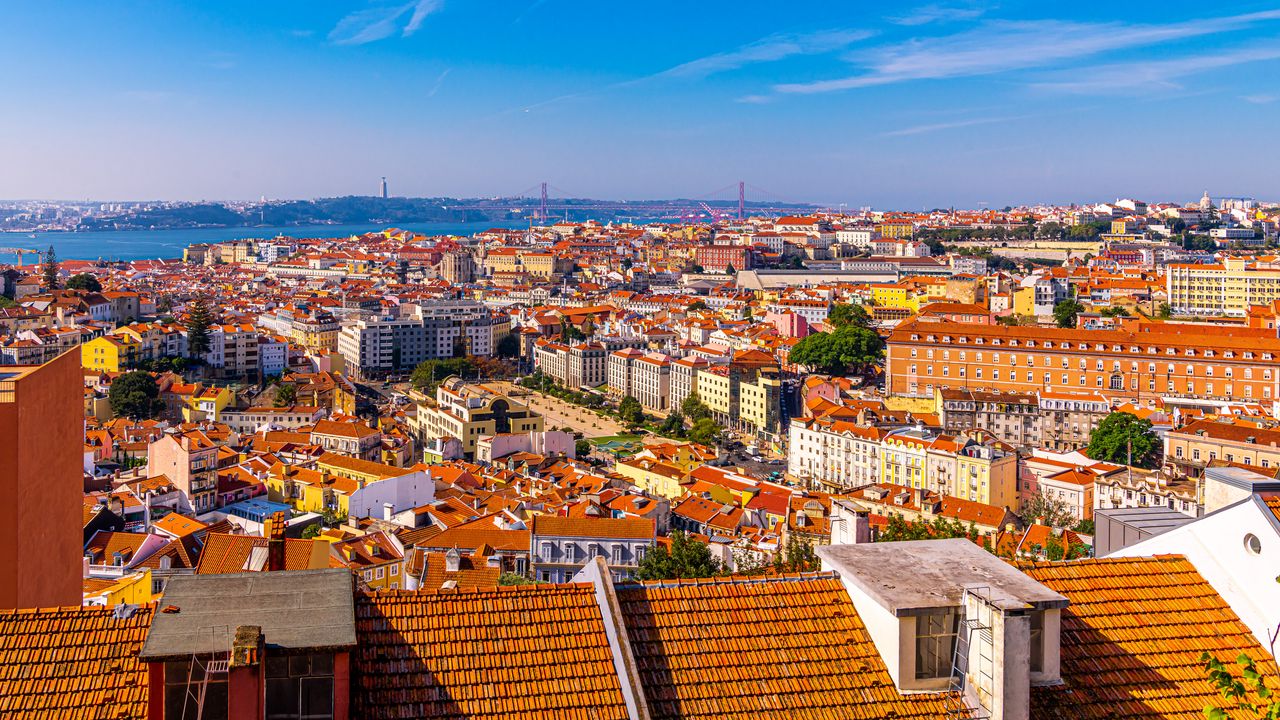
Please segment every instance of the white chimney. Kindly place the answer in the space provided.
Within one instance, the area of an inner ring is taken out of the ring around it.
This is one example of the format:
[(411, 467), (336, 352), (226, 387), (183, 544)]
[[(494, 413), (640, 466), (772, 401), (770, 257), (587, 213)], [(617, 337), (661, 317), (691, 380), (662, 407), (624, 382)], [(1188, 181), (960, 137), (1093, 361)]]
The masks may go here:
[(382, 518), (384, 521), (391, 522), (394, 514), (394, 507), (392, 503), (388, 502), (383, 504), (383, 516)]

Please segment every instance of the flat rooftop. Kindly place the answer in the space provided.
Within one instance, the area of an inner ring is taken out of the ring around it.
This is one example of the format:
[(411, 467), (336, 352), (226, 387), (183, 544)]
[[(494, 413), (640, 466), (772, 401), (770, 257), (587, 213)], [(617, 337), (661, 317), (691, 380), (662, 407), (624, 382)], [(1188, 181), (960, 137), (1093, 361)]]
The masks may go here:
[(1167, 508), (1149, 507), (1145, 508), (1131, 508), (1101, 509), (1095, 510), (1095, 516), (1110, 519), (1128, 526), (1155, 534), (1167, 531), (1196, 520), (1195, 518)]
[(959, 607), (966, 588), (982, 589), (979, 594), (1001, 610), (1041, 609), (1067, 607), (1068, 600), (965, 538), (844, 545), (819, 546), (815, 549), (827, 569), (835, 570), (845, 582), (866, 594), (897, 617), (917, 615), (938, 609)]
[(139, 658), (148, 661), (176, 659), (197, 654), (228, 653), (236, 631), (239, 626), (260, 626), (267, 647), (292, 651), (348, 648), (356, 645), (353, 577), (348, 569), (336, 569), (180, 576), (171, 579), (153, 619)]

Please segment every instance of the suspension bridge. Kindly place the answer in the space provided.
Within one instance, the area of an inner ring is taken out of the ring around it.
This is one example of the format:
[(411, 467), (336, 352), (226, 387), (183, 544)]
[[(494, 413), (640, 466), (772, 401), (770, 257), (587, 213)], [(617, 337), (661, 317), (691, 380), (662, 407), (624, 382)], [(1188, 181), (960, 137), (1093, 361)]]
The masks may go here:
[[(469, 208), (504, 210), (511, 212), (531, 212), (532, 219), (547, 220), (559, 214), (569, 212), (588, 213), (594, 211), (628, 212), (635, 217), (683, 219), (710, 218), (715, 220), (728, 219), (744, 219), (750, 214), (781, 214), (813, 211), (821, 208), (817, 205), (786, 199), (742, 180), (696, 197), (656, 201), (608, 201), (581, 199), (544, 181), (509, 197), (496, 198), (468, 205)], [(759, 199), (748, 200), (748, 190)], [(736, 204), (732, 194), (736, 189)]]

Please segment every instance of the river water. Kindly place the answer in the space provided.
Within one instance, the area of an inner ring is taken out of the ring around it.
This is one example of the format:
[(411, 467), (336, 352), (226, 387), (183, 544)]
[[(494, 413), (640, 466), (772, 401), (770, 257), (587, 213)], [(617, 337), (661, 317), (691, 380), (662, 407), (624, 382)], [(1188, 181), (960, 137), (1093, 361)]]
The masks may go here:
[[(210, 243), (243, 238), (270, 238), (285, 234), (295, 238), (320, 238), (341, 237), (386, 229), (386, 225), (329, 225), (274, 227), (214, 228), (157, 230), (78, 232), (52, 232), (24, 233), (0, 233), (0, 247), (46, 251), (52, 244), (59, 259), (96, 260), (128, 260), (181, 258), (185, 247), (197, 243)], [(399, 224), (394, 227), (428, 235), (469, 235), (494, 227), (525, 227), (527, 222), (484, 221), (467, 223), (417, 223)], [(16, 262), (15, 255), (0, 253), (0, 263)], [(39, 257), (29, 256), (24, 259), (27, 264), (39, 262)]]

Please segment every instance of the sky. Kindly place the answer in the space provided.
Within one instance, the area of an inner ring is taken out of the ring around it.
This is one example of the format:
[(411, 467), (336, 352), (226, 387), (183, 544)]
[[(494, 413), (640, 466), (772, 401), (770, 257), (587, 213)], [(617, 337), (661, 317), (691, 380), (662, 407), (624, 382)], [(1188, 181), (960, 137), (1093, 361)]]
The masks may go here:
[(0, 28), (0, 198), (230, 200), (375, 194), (384, 175), (393, 195), (471, 197), (530, 195), (548, 181), (552, 195), (617, 199), (665, 198), (736, 199), (737, 181), (748, 183), (748, 199), (901, 209), (1111, 201), (1119, 197), (1189, 201), (1203, 193), (1280, 200), (1280, 4), (1179, 2), (860, 2), (855, 0), (578, 2), (569, 0), (135, 1), (94, 2), (6, 2)]

